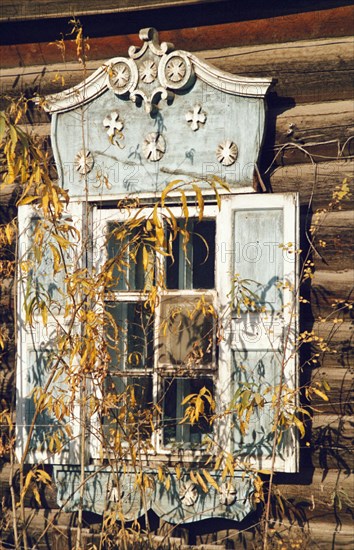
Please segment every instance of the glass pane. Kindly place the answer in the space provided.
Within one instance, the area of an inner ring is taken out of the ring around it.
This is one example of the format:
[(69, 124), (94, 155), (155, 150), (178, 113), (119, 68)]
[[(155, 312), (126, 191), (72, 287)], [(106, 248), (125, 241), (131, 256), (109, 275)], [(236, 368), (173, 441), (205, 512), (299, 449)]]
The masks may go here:
[(151, 368), (153, 364), (153, 323), (154, 319), (151, 310), (142, 302), (112, 302), (106, 304), (106, 310), (112, 317), (113, 326), (111, 325), (108, 330), (108, 342), (109, 350), (112, 362), (112, 369), (122, 371)]
[(203, 296), (205, 302), (201, 303), (202, 297), (184, 298), (183, 300), (179, 297), (170, 298), (166, 297), (162, 298), (160, 309), (161, 314), (160, 321), (160, 346), (158, 350), (158, 359), (160, 365), (173, 366), (182, 366), (188, 368), (193, 368), (210, 364), (212, 360), (214, 333), (214, 317), (208, 308), (212, 307), (212, 301), (211, 297)]
[(109, 376), (106, 380), (106, 399), (110, 404), (107, 414), (104, 419), (104, 433), (107, 438), (113, 435), (117, 429), (121, 434), (121, 441), (123, 444), (125, 439), (133, 435), (133, 439), (146, 439), (150, 437), (152, 432), (151, 426), (152, 408), (152, 376), (128, 377)]
[(168, 289), (209, 289), (214, 288), (215, 244), (215, 220), (204, 220), (200, 221), (193, 219), (186, 223), (181, 219), (177, 225), (189, 233), (189, 241), (184, 243), (183, 236), (179, 233), (177, 237), (172, 243), (172, 257), (166, 257), (166, 285)]
[(113, 291), (124, 290), (141, 290), (153, 284), (154, 276), (154, 258), (148, 246), (146, 250), (147, 257), (145, 261), (148, 267), (144, 267), (143, 254), (143, 244), (139, 228), (133, 229), (128, 235), (124, 235), (124, 224), (120, 223), (108, 223), (108, 232), (107, 249), (108, 259), (114, 259), (113, 280), (109, 289)]
[(199, 416), (199, 420), (192, 425), (188, 422), (180, 423), (184, 416), (185, 411), (188, 404), (182, 405), (183, 399), (187, 396), (194, 393), (198, 394), (200, 390), (204, 387), (213, 395), (213, 382), (210, 378), (204, 377), (202, 378), (168, 378), (164, 380), (163, 419), (163, 446), (182, 448), (186, 449), (205, 446), (210, 440), (206, 435), (212, 433), (212, 426), (210, 423), (211, 411), (208, 401), (204, 398), (204, 412)]

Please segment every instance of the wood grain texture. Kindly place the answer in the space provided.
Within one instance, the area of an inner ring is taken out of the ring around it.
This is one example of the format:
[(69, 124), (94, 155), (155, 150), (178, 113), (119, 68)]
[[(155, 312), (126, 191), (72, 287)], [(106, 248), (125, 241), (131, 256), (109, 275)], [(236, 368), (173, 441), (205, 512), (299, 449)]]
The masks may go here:
[[(299, 2), (291, 5), (283, 3), (273, 4), (271, 10), (263, 1), (244, 4), (230, 0), (220, 5), (217, 1), (212, 4), (203, 2), (202, 10), (200, 5), (175, 7), (170, 1), (171, 9), (159, 10), (147, 10), (141, 14), (120, 12), (102, 16), (96, 2), (96, 14), (92, 17), (86, 17), (82, 20), (85, 34), (90, 37), (90, 59), (102, 59), (126, 54), (128, 46), (133, 43), (139, 44), (137, 32), (140, 27), (154, 26), (159, 30), (161, 40), (174, 43), (177, 48), (193, 51), (223, 48), (254, 44), (267, 44), (330, 37), (351, 36), (354, 8), (350, 2), (341, 2), (342, 6), (333, 6), (333, 2), (316, 2), (316, 10), (311, 9), (307, 2), (303, 2), (304, 11)], [(46, 16), (45, 10), (41, 10), (35, 25), (24, 20), (18, 24), (7, 22), (3, 29), (0, 56), (6, 66), (33, 65), (61, 62), (60, 52), (54, 47), (49, 53), (45, 43), (53, 41), (68, 33), (68, 20), (74, 14), (72, 9), (68, 15), (61, 11), (61, 19), (40, 21), (41, 15)], [(67, 61), (76, 60), (75, 45), (66, 39)], [(10, 9), (14, 12), (13, 2), (6, 1), (7, 5), (12, 4)], [(1, 14), (4, 19), (8, 18), (3, 10)], [(7, 48), (11, 43), (15, 48)]]
[[(343, 180), (347, 178), (348, 182), (351, 182), (354, 171), (354, 160), (350, 158), (347, 160), (339, 160), (316, 164), (312, 165), (311, 163), (292, 165), (277, 168), (270, 174), (269, 181), (270, 186), (273, 192), (299, 191), (300, 197), (300, 204), (306, 208), (310, 205), (312, 211), (321, 208), (326, 208), (331, 200), (333, 191), (336, 186), (341, 185)], [(353, 202), (351, 200), (342, 202), (342, 210), (353, 210)]]
[(246, 46), (214, 51), (198, 51), (200, 55), (209, 62), (216, 65), (223, 70), (249, 76), (255, 75), (272, 77), (276, 80), (273, 90), (272, 102), (277, 103), (280, 99), (285, 102), (305, 103), (323, 101), (335, 101), (339, 99), (351, 99), (350, 84), (354, 73), (353, 38), (343, 38), (292, 42), (259, 46)]
[[(59, 7), (58, 2), (54, 0), (16, 0), (11, 2), (4, 0), (1, 7), (0, 20), (10, 21), (19, 20), (56, 18), (59, 17), (68, 17), (93, 14), (132, 12), (139, 10), (160, 9), (165, 7), (180, 6), (185, 6), (197, 4), (206, 4), (210, 2), (215, 2), (215, 0), (120, 0), (118, 6), (116, 1), (106, 0), (100, 4), (95, 0), (62, 0)], [(225, 0), (216, 0), (220, 3)]]
[[(269, 105), (278, 107), (282, 105), (292, 106), (298, 103), (303, 103), (348, 100), (352, 100), (352, 80), (354, 72), (353, 41), (351, 37), (300, 41), (295, 43), (289, 42), (259, 46), (246, 46), (215, 50), (198, 50), (196, 54), (223, 70), (246, 76), (263, 76), (275, 78), (275, 83), (269, 97)], [(75, 85), (83, 79), (82, 67), (74, 62), (47, 64), (39, 60), (36, 66), (34, 61), (28, 66), (21, 62), (21, 68), (4, 68), (1, 75), (1, 90), (15, 94), (27, 89), (27, 93), (36, 92), (43, 94), (53, 93)], [(88, 73), (100, 66), (112, 56), (95, 61), (89, 61), (87, 65)], [(61, 74), (65, 80), (65, 86), (57, 75)], [(128, 55), (126, 49), (123, 55)], [(112, 55), (117, 55), (115, 51)]]

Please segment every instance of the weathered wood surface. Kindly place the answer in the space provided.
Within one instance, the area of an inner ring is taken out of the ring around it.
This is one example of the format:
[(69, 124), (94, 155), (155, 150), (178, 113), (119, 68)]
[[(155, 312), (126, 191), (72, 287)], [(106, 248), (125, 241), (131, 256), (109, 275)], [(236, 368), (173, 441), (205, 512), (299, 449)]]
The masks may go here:
[[(321, 9), (317, 1), (316, 11), (312, 11), (307, 4), (306, 9), (302, 12), (299, 3), (273, 5), (271, 14), (268, 6), (262, 2), (243, 5), (230, 0), (222, 6), (215, 5), (193, 6), (161, 12), (155, 11), (146, 11), (141, 19), (141, 26), (154, 26), (159, 30), (161, 40), (174, 43), (178, 48), (191, 51), (216, 49), (255, 44), (268, 44), (300, 40), (347, 36), (352, 36), (352, 22), (354, 15), (354, 6), (350, 5), (334, 6), (329, 2), (324, 2)], [(54, 25), (44, 21), (42, 27), (39, 20), (36, 25), (21, 23), (22, 34), (16, 33), (16, 24), (8, 24), (3, 28), (2, 39), (4, 45), (0, 47), (0, 57), (3, 67), (27, 66), (62, 62), (61, 53), (56, 47), (48, 48), (46, 42), (54, 41), (59, 38), (58, 21)], [(136, 30), (138, 25), (130, 14), (110, 14), (104, 19), (97, 16), (83, 20), (85, 34), (90, 37), (90, 59), (99, 59), (125, 55), (130, 44), (140, 44)], [(66, 61), (76, 61), (76, 47), (72, 41), (66, 40)], [(67, 21), (61, 20), (64, 34), (67, 30)], [(37, 42), (39, 35), (43, 43)], [(67, 18), (72, 18), (72, 10)], [(64, 11), (60, 14), (65, 17)]]
[[(278, 476), (275, 481), (281, 494), (296, 505), (299, 511), (303, 511), (305, 521), (309, 521), (314, 524), (319, 523), (326, 522), (327, 527), (335, 528), (335, 526), (341, 524), (352, 525), (352, 516), (350, 506), (352, 495), (354, 479), (354, 474), (352, 473), (334, 469), (327, 471), (320, 468), (313, 470), (304, 466), (301, 473), (295, 475), (291, 481), (284, 476)], [(333, 500), (337, 494), (338, 497), (337, 506), (333, 506)], [(341, 502), (342, 508), (338, 503)]]
[[(270, 173), (269, 180), (270, 187), (273, 192), (299, 191), (300, 195), (300, 204), (306, 207), (310, 204), (313, 211), (319, 208), (327, 208), (332, 196), (332, 192), (336, 186), (341, 185), (343, 180), (347, 177), (348, 183), (352, 181), (354, 170), (354, 159), (347, 159), (315, 164), (308, 163), (279, 167)], [(353, 209), (353, 202), (352, 201), (343, 201), (342, 206), (342, 210), (349, 210)], [(264, 178), (268, 184), (267, 174)]]
[(354, 72), (353, 45), (353, 38), (326, 39), (314, 41), (301, 41), (294, 43), (285, 43), (274, 45), (264, 45), (260, 48), (255, 46), (246, 46), (215, 51), (199, 51), (200, 55), (209, 62), (224, 70), (248, 76), (271, 76), (276, 80), (273, 90), (275, 104), (280, 99), (286, 102), (306, 103), (321, 101), (333, 101), (352, 98), (350, 87)]
[(354, 369), (349, 366), (344, 367), (338, 366), (322, 366), (312, 370), (310, 374), (313, 384), (317, 381), (326, 381), (331, 388), (327, 393), (329, 401), (325, 401), (320, 397), (314, 394), (312, 398), (311, 405), (315, 408), (317, 412), (331, 414), (335, 414), (339, 417), (346, 416), (350, 417), (354, 412)]
[(227, 0), (120, 0), (118, 4), (113, 0), (106, 0), (100, 4), (95, 0), (62, 0), (59, 7), (57, 0), (15, 0), (13, 1), (3, 0), (0, 12), (0, 21), (3, 20), (7, 21), (33, 19), (44, 19), (54, 17), (69, 17), (82, 15), (112, 13), (131, 12), (144, 9), (156, 9), (175, 6), (185, 6), (196, 4), (200, 5), (212, 2), (224, 2)]
[[(348, 416), (349, 415), (340, 416), (333, 414), (319, 414), (315, 413), (311, 421), (311, 457), (313, 466), (325, 469), (340, 469), (347, 472), (354, 471), (354, 415)], [(351, 399), (352, 404), (354, 399)]]
[[(272, 45), (235, 47), (222, 50), (199, 50), (196, 54), (221, 69), (237, 74), (248, 76), (266, 76), (276, 79), (268, 102), (275, 107), (281, 99), (282, 104), (292, 106), (296, 103), (305, 103), (325, 101), (352, 100), (352, 81), (354, 73), (353, 41), (351, 37), (301, 41), (294, 43), (290, 42)], [(82, 68), (78, 63), (70, 62), (65, 64), (61, 63), (45, 66), (38, 61), (38, 65), (33, 64), (27, 67), (3, 69), (1, 77), (1, 88), (3, 92), (16, 93), (32, 88), (42, 94), (52, 93), (63, 89), (62, 81), (55, 76), (59, 73), (64, 77), (66, 89), (82, 81)], [(87, 69), (89, 73), (108, 60), (102, 56), (100, 60), (87, 62)]]

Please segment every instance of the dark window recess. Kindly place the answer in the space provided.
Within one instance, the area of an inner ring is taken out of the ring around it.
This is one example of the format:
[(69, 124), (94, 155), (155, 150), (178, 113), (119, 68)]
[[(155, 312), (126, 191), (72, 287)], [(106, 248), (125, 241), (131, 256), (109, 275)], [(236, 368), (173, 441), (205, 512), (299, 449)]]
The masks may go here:
[(166, 285), (168, 289), (212, 289), (215, 285), (215, 233), (216, 227), (215, 220), (207, 220), (199, 221), (191, 218), (186, 225), (184, 221), (179, 221), (179, 226), (186, 229), (189, 233), (189, 241), (183, 244), (183, 237), (180, 233), (172, 244), (172, 257), (167, 257), (166, 262)]
[(144, 369), (153, 367), (153, 327), (154, 319), (151, 310), (145, 306), (143, 302), (111, 302), (106, 304), (106, 310), (111, 315), (112, 323), (109, 328), (107, 340), (109, 351), (111, 358), (111, 370), (126, 371), (137, 369)]
[(212, 427), (210, 423), (211, 411), (208, 401), (204, 398), (204, 411), (200, 416), (198, 421), (192, 425), (187, 421), (181, 424), (188, 403), (182, 406), (182, 402), (189, 394), (198, 394), (203, 387), (206, 387), (213, 396), (213, 383), (212, 379), (207, 377), (189, 378), (177, 377), (179, 378), (167, 378), (164, 380), (163, 419), (163, 444), (167, 447), (173, 446), (175, 448), (190, 449), (195, 447), (202, 448), (208, 443), (208, 439), (207, 434), (212, 433)]
[(149, 257), (147, 270), (143, 266), (143, 243), (141, 233), (141, 229), (137, 228), (133, 229), (129, 234), (121, 238), (124, 228), (124, 224), (120, 223), (109, 223), (108, 228), (107, 251), (108, 259), (114, 259), (115, 262), (112, 274), (113, 278), (112, 283), (108, 290), (117, 291), (121, 290), (128, 291), (142, 290), (152, 284), (154, 279), (154, 258), (149, 248), (148, 250)]

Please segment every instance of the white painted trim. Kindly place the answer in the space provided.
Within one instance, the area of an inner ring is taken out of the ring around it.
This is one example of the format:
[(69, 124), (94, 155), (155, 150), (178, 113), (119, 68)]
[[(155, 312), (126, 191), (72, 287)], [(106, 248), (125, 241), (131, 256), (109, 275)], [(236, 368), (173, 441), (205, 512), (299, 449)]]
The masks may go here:
[[(283, 210), (283, 240), (285, 244), (289, 242), (294, 243), (294, 248), (298, 249), (299, 240), (298, 227), (298, 194), (289, 192), (281, 194), (256, 194), (252, 196), (242, 195), (223, 196), (221, 210), (217, 219), (217, 250), (221, 251), (224, 243), (225, 258), (223, 262), (221, 256), (216, 263), (216, 285), (219, 301), (220, 315), (225, 316), (226, 322), (232, 319), (229, 310), (231, 284), (230, 279), (233, 273), (233, 249), (230, 241), (233, 230), (233, 212), (241, 210), (261, 210), (278, 208)], [(297, 388), (297, 369), (298, 359), (294, 349), (296, 343), (298, 316), (298, 298), (296, 290), (298, 271), (298, 257), (295, 253), (294, 262), (289, 266), (284, 258), (284, 279), (290, 282), (294, 289), (284, 288), (284, 304), (294, 304), (291, 312), (284, 310), (283, 327), (290, 327), (295, 343), (288, 341), (285, 352), (286, 362), (284, 376), (289, 387)], [(219, 344), (219, 381), (220, 407), (225, 409), (229, 406), (232, 397), (230, 344), (225, 340)], [(289, 430), (289, 443), (283, 456), (276, 456), (275, 471), (292, 472), (298, 471), (299, 461), (299, 445), (297, 432), (295, 428)], [(220, 440), (223, 447), (231, 452), (237, 452), (237, 449), (232, 449), (230, 437), (231, 419), (226, 418), (220, 426)], [(271, 469), (272, 460), (270, 457), (253, 460), (245, 459), (253, 464), (255, 468)]]
[[(51, 322), (49, 317), (48, 325), (45, 329), (40, 315), (35, 315), (33, 328), (26, 324), (24, 310), (27, 275), (21, 272), (20, 262), (26, 260), (30, 247), (29, 229), (32, 217), (40, 217), (40, 211), (33, 205), (23, 205), (18, 208), (19, 241), (18, 245), (19, 255), (17, 294), (17, 322), (18, 342), (16, 376), (16, 397), (17, 401), (16, 414), (16, 455), (18, 462), (22, 460), (27, 441), (29, 420), (26, 416), (26, 400), (30, 397), (34, 384), (28, 381), (27, 373), (29, 368), (28, 359), (29, 352), (40, 350), (44, 344), (44, 349), (51, 349), (51, 342), (46, 340), (50, 335)], [(24, 459), (24, 463), (67, 464), (74, 464), (78, 462), (79, 454), (80, 415), (79, 410), (79, 404), (76, 404), (69, 422), (72, 429), (72, 437), (65, 447), (65, 451), (58, 453), (54, 453), (44, 450), (31, 450)], [(73, 217), (75, 226), (80, 230), (82, 219), (82, 210), (77, 202), (71, 201), (67, 209), (67, 214)], [(57, 314), (57, 318), (64, 327), (65, 323), (63, 315)]]

